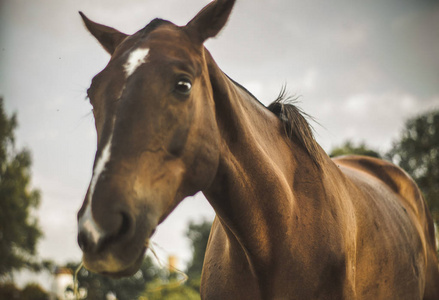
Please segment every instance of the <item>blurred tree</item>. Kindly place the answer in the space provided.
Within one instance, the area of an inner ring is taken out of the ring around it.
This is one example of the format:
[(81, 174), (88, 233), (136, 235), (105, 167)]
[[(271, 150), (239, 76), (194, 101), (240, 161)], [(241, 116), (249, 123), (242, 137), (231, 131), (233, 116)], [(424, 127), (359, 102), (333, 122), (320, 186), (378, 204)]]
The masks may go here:
[(200, 300), (200, 296), (199, 292), (193, 289), (185, 284), (180, 284), (178, 279), (172, 279), (167, 282), (162, 279), (158, 279), (147, 285), (146, 290), (138, 300)]
[(24, 289), (21, 291), (21, 295), (20, 300), (48, 300), (49, 296), (47, 292), (39, 285), (35, 283), (29, 283), (31, 284), (26, 285)]
[(342, 145), (333, 149), (332, 150), (329, 155), (330, 157), (334, 157), (339, 156), (352, 154), (359, 155), (371, 156), (372, 157), (381, 158), (381, 156), (378, 152), (371, 149), (363, 142), (356, 146), (352, 141), (348, 140)]
[(33, 214), (33, 210), (38, 207), (40, 200), (40, 194), (38, 190), (30, 188), (31, 175), (30, 171), (31, 163), (31, 156), (29, 151), (25, 149), (18, 151), (15, 147), (14, 131), (17, 126), (17, 119), (15, 114), (10, 117), (7, 116), (4, 110), (2, 97), (0, 100), (0, 279), (8, 276), (12, 278), (12, 271), (19, 270), (25, 267), (32, 269), (38, 268), (38, 264), (34, 262), (37, 241), (42, 235), (36, 218)]
[(205, 220), (197, 223), (191, 221), (186, 232), (186, 236), (190, 239), (191, 243), (192, 253), (192, 258), (187, 267), (186, 272), (189, 278), (185, 285), (191, 288), (199, 294), (200, 290), (202, 267), (203, 267), (205, 252), (206, 252), (207, 244), (210, 233), (212, 222)]
[(191, 240), (192, 254), (192, 260), (188, 263), (187, 273), (189, 277), (195, 279), (201, 277), (202, 268), (203, 266), (206, 249), (212, 223), (206, 220), (204, 220), (199, 223), (196, 223), (191, 221), (186, 232), (186, 236)]
[(7, 283), (3, 284), (0, 284), (0, 299), (9, 300), (49, 300), (49, 294), (42, 288), (38, 284), (32, 283), (28, 284), (22, 291), (17, 287), (16, 287), (14, 283)]
[(439, 224), (439, 109), (408, 120), (405, 125), (400, 139), (394, 142), (392, 148), (385, 156), (407, 171), (417, 183), (419, 187), (422, 191), (431, 211), (436, 224)]
[[(87, 291), (87, 299), (92, 300), (106, 300), (107, 294), (111, 293), (115, 295), (118, 300), (130, 300), (137, 299), (145, 289), (146, 284), (159, 276), (159, 270), (152, 262), (151, 258), (147, 256), (141, 266), (139, 271), (135, 274), (133, 276), (121, 279), (113, 279), (97, 274), (88, 271), (84, 268), (82, 268), (78, 275), (79, 287), (85, 288)], [(79, 263), (70, 263), (66, 266), (74, 271), (78, 268)]]
[(3, 283), (5, 284), (0, 283), (0, 299), (6, 299), (11, 300), (20, 299), (20, 291), (18, 287), (16, 287), (14, 283), (8, 282), (10, 283)]

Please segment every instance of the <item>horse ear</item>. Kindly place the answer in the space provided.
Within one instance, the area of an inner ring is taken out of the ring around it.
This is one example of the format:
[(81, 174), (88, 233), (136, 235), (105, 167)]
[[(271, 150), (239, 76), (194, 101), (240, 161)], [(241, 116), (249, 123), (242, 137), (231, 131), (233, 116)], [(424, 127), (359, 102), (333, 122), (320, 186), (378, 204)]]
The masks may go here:
[(85, 25), (89, 31), (99, 42), (110, 55), (112, 55), (117, 47), (128, 35), (125, 34), (113, 28), (96, 23), (87, 18), (82, 12), (79, 12), (83, 20)]
[(195, 38), (198, 42), (202, 43), (208, 39), (208, 38), (215, 37), (224, 26), (226, 23), (234, 5), (235, 0), (216, 0), (213, 1), (201, 10), (185, 27), (185, 29), (191, 37)]

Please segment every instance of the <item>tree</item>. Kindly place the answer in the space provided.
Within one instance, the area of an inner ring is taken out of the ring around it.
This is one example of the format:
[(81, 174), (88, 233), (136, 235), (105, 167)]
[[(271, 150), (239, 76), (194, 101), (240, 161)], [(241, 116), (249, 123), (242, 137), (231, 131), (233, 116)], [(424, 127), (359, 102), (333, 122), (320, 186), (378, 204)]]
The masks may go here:
[(357, 147), (352, 141), (348, 140), (344, 143), (344, 144), (338, 147), (336, 147), (331, 151), (329, 156), (332, 157), (346, 155), (352, 154), (369, 156), (379, 158), (381, 158), (381, 155), (376, 151), (371, 149), (363, 142), (361, 142)]
[(202, 221), (197, 223), (191, 221), (186, 232), (186, 236), (191, 240), (192, 255), (192, 259), (189, 263), (186, 271), (189, 278), (186, 286), (191, 288), (198, 293), (200, 292), (201, 277), (205, 254), (212, 224), (213, 223), (206, 220)]
[(48, 294), (42, 287), (35, 283), (30, 283), (25, 286), (25, 287), (21, 292), (21, 300), (46, 300), (50, 299)]
[(28, 284), (22, 291), (17, 287), (16, 287), (14, 283), (7, 283), (1, 284), (0, 282), (0, 299), (17, 300), (48, 300), (49, 296), (47, 292), (37, 284), (33, 283)]
[(3, 283), (5, 284), (0, 283), (0, 299), (8, 299), (12, 300), (16, 299), (19, 300), (20, 298), (20, 293), (21, 293), (18, 287), (13, 283), (9, 282), (10, 283)]
[(40, 191), (30, 188), (31, 174), (30, 175), (31, 160), (31, 156), (29, 151), (25, 149), (19, 151), (15, 147), (15, 142), (14, 131), (17, 126), (17, 118), (15, 113), (10, 117), (7, 116), (4, 110), (2, 97), (0, 100), (0, 279), (8, 276), (12, 278), (12, 272), (26, 267), (34, 270), (38, 266), (34, 261), (36, 250), (36, 245), (38, 240), (42, 234), (39, 228), (37, 220), (32, 211), (38, 207), (40, 200)]
[(416, 182), (421, 190), (431, 211), (436, 224), (439, 224), (439, 110), (435, 110), (411, 119), (407, 121), (401, 135), (401, 138), (393, 143), (391, 150), (385, 156), (409, 173)]
[(188, 228), (186, 232), (186, 236), (191, 240), (192, 252), (192, 261), (188, 264), (187, 273), (190, 278), (197, 278), (201, 277), (202, 269), (204, 261), (205, 251), (206, 253), (207, 244), (211, 229), (212, 223), (206, 220), (204, 220), (199, 223), (190, 222)]
[(196, 291), (190, 287), (186, 284), (180, 284), (178, 279), (172, 279), (165, 283), (162, 279), (157, 279), (151, 283), (147, 285), (147, 289), (138, 300), (200, 300), (200, 296), (199, 291)]

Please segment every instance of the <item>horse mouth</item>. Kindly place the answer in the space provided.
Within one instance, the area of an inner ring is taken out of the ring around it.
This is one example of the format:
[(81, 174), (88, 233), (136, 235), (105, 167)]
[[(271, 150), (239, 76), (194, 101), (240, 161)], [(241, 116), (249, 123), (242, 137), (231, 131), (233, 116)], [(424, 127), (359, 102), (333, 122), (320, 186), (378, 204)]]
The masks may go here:
[[(145, 245), (140, 252), (137, 258), (129, 263), (127, 261), (123, 262), (111, 255), (104, 258), (91, 257), (87, 255), (84, 255), (83, 258), (84, 267), (90, 271), (96, 273), (115, 279), (117, 279), (134, 275), (139, 269), (144, 259), (145, 253), (147, 248)], [(121, 268), (121, 266), (126, 266), (125, 268)]]
[(134, 275), (140, 268), (141, 265), (144, 259), (144, 256), (146, 251), (146, 247), (144, 247), (140, 253), (139, 257), (130, 265), (125, 269), (120, 270), (122, 271), (110, 272), (106, 271), (98, 272), (105, 276), (115, 279), (119, 279), (123, 277), (126, 277)]

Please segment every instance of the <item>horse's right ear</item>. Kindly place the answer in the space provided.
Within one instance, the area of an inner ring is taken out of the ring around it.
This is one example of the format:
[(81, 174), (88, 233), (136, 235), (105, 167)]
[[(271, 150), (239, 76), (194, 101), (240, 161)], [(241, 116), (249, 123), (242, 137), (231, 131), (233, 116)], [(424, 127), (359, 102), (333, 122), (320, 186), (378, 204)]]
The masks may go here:
[(224, 26), (226, 23), (234, 5), (235, 0), (216, 0), (213, 1), (201, 10), (185, 27), (185, 29), (191, 37), (195, 39), (198, 42), (202, 43), (208, 39), (208, 38), (215, 37)]
[(106, 26), (93, 22), (89, 19), (81, 12), (79, 12), (83, 20), (85, 25), (89, 31), (99, 42), (110, 55), (112, 55), (117, 47), (128, 35), (125, 34), (113, 28)]

